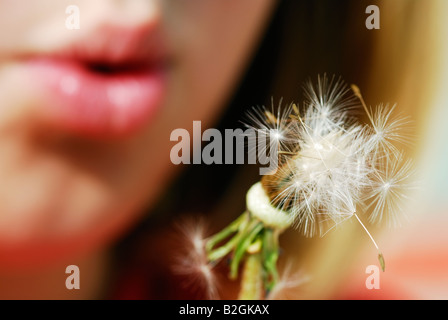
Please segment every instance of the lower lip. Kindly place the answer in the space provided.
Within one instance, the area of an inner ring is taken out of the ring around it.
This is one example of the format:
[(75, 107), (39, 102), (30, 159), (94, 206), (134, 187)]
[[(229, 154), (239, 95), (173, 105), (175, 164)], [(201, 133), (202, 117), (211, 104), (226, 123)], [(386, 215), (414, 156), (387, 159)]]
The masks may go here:
[(162, 103), (166, 86), (164, 68), (160, 67), (148, 69), (127, 71), (112, 73), (102, 73), (93, 71), (87, 68), (82, 64), (70, 61), (50, 60), (44, 59), (29, 61), (29, 68), (33, 82), (43, 90), (44, 107), (46, 118), (52, 125), (84, 135), (105, 137), (122, 136), (134, 132), (148, 123), (154, 116)]

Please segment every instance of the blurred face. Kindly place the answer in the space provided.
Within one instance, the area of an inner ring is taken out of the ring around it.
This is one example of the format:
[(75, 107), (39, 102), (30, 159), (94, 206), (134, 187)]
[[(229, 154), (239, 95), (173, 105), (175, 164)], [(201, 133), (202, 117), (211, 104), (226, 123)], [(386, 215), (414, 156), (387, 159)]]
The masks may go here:
[(204, 127), (212, 123), (234, 86), (254, 46), (273, 3), (269, 0), (223, 0), (205, 1), (195, 0), (157, 1), (141, 0), (125, 1), (49, 0), (27, 1), (0, 0), (0, 261), (14, 263), (44, 260), (103, 247), (136, 221), (145, 207), (150, 207), (175, 171), (168, 155), (173, 144), (169, 140), (171, 131), (176, 128), (191, 129), (193, 120), (201, 120)]

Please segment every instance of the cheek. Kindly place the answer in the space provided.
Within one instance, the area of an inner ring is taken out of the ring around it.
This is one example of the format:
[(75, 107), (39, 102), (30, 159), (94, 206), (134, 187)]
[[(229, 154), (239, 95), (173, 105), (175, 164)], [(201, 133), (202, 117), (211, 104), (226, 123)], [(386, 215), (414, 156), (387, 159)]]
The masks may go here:
[[(23, 173), (13, 172), (13, 179), (3, 179), (5, 187), (0, 188), (1, 211), (0, 220), (0, 264), (4, 266), (16, 266), (39, 263), (48, 263), (105, 248), (128, 231), (143, 216), (145, 204), (153, 201), (158, 194), (155, 185), (162, 189), (164, 182), (161, 178), (162, 174), (167, 174), (166, 168), (154, 167), (155, 172), (145, 172), (146, 168), (138, 168), (132, 169), (136, 162), (113, 168), (114, 170), (131, 171), (130, 175), (136, 176), (134, 171), (139, 170), (139, 178), (127, 177), (125, 181), (110, 182), (108, 178), (98, 179), (90, 176), (85, 172), (74, 172), (67, 168), (63, 160), (59, 165), (60, 170), (54, 167), (46, 169), (37, 163), (35, 158), (31, 160), (30, 168), (24, 167), (18, 169)], [(0, 176), (5, 176), (3, 169)]]
[(197, 112), (196, 119), (200, 119), (218, 111), (234, 88), (244, 69), (261, 33), (268, 14), (274, 2), (261, 0), (257, 1), (250, 0), (246, 1), (228, 1), (192, 2), (191, 5), (175, 9), (166, 7), (165, 28), (172, 45), (175, 55), (174, 59), (176, 68), (175, 81), (179, 83), (179, 95), (182, 99), (182, 104), (192, 112)]

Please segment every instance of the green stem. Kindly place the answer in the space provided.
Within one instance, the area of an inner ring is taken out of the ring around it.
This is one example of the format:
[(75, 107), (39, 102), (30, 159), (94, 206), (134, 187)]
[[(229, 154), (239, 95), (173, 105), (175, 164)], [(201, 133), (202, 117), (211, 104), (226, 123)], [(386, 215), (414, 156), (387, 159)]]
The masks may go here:
[(208, 253), (208, 259), (212, 262), (214, 262), (222, 258), (231, 252), (237, 245), (240, 241), (244, 234), (240, 233), (238, 233), (230, 240), (224, 245)]
[(231, 264), (230, 269), (230, 278), (233, 279), (237, 278), (239, 264), (243, 256), (246, 252), (249, 247), (254, 241), (257, 236), (263, 228), (263, 223), (253, 220), (250, 225), (248, 233), (245, 235), (237, 245), (235, 251)]
[(249, 254), (246, 259), (244, 264), (242, 278), (241, 283), (241, 287), (238, 298), (240, 300), (261, 300), (263, 297), (263, 290), (262, 269), (262, 265), (261, 256), (258, 252), (254, 254)]
[(277, 262), (279, 254), (278, 236), (278, 232), (270, 228), (266, 228), (263, 234), (262, 255), (263, 267), (266, 272), (265, 287), (266, 291), (271, 291), (277, 282), (278, 280)]
[(206, 244), (206, 248), (208, 261), (214, 264), (225, 256), (230, 255), (230, 266), (229, 279), (236, 279), (239, 273), (241, 261), (244, 260), (241, 282), (240, 299), (262, 299), (264, 294), (272, 290), (278, 280), (277, 263), (279, 252), (278, 240), (280, 229), (268, 227), (261, 221), (246, 211), (228, 226), (208, 240)]
[[(210, 261), (213, 262), (218, 260), (230, 253), (240, 242), (244, 235), (246, 229), (248, 225), (248, 214), (245, 212), (231, 224), (223, 230), (208, 240), (206, 244), (207, 256)], [(220, 247), (213, 249), (214, 246), (235, 232), (237, 232), (235, 236), (228, 241), (227, 243)]]
[(241, 224), (245, 221), (247, 221), (248, 216), (247, 212), (245, 212), (241, 215), (229, 225), (221, 231), (209, 239), (206, 244), (206, 249), (207, 251), (211, 251), (216, 244), (217, 244), (229, 236), (233, 233), (237, 232), (241, 228)]

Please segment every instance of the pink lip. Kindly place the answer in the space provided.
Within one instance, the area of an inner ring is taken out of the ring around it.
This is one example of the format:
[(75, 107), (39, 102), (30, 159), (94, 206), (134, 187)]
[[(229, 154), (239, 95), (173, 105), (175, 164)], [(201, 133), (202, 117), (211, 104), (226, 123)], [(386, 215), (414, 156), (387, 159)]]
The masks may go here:
[[(107, 29), (104, 38), (111, 40), (102, 44), (97, 53), (87, 50), (88, 55), (83, 56), (80, 50), (73, 50), (73, 55), (68, 54), (60, 55), (35, 57), (27, 61), (26, 67), (32, 81), (42, 93), (43, 105), (50, 125), (74, 132), (83, 135), (103, 137), (123, 136), (133, 132), (147, 124), (154, 116), (161, 105), (166, 89), (166, 66), (160, 45), (155, 40), (148, 47), (148, 35), (140, 30), (131, 37), (133, 43), (129, 43), (129, 38), (114, 38), (111, 29)], [(92, 67), (93, 62), (108, 70), (102, 70)], [(138, 47), (140, 38), (143, 47)], [(121, 42), (120, 50), (115, 50)]]

